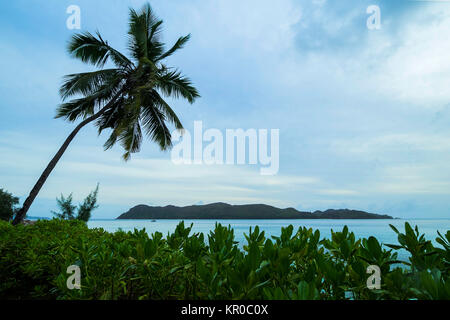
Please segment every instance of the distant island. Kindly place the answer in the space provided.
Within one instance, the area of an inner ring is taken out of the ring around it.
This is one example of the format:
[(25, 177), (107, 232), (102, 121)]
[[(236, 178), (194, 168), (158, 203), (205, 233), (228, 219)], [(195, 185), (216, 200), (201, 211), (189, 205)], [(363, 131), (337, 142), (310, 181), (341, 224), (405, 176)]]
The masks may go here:
[(159, 207), (144, 205), (139, 205), (120, 215), (117, 219), (187, 219), (191, 220), (198, 219), (215, 219), (219, 220), (230, 219), (394, 219), (390, 216), (371, 213), (356, 210), (342, 209), (337, 210), (331, 209), (324, 211), (306, 212), (302, 212), (292, 208), (282, 209), (267, 205), (261, 204), (239, 205), (232, 205), (224, 203), (212, 203), (214, 204), (186, 206), (184, 207), (171, 206)]

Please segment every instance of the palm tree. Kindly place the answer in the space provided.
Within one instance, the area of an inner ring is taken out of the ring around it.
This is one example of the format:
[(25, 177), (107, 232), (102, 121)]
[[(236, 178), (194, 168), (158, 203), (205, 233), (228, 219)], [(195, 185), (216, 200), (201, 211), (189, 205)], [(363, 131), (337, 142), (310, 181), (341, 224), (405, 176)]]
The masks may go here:
[[(167, 67), (163, 61), (185, 45), (191, 35), (180, 37), (169, 50), (165, 50), (160, 38), (162, 21), (155, 16), (150, 5), (145, 5), (140, 12), (130, 9), (128, 34), (130, 58), (111, 47), (98, 32), (94, 35), (87, 32), (74, 35), (68, 45), (68, 51), (74, 57), (97, 67), (98, 71), (67, 75), (60, 91), (63, 102), (57, 109), (56, 118), (63, 118), (71, 122), (82, 120), (67, 138), (41, 175), (13, 221), (15, 225), (21, 222), (41, 188), (74, 137), (84, 126), (94, 121), (99, 133), (106, 129), (110, 129), (111, 133), (104, 145), (105, 149), (109, 149), (118, 141), (124, 150), (124, 159), (129, 160), (131, 153), (139, 152), (144, 133), (164, 151), (172, 146), (170, 130), (166, 124), (171, 123), (178, 129), (183, 129), (182, 125), (176, 114), (163, 97), (185, 98), (191, 104), (199, 97), (199, 93), (188, 78), (184, 77), (177, 69)], [(107, 62), (112, 64), (114, 68), (104, 68)]]

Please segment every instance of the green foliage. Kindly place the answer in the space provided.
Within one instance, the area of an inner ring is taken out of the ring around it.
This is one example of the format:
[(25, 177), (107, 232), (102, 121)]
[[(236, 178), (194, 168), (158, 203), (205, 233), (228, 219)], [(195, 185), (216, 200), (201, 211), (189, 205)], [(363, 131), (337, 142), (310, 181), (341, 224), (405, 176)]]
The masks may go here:
[(14, 196), (10, 193), (9, 194), (6, 190), (0, 189), (0, 220), (4, 220), (8, 221), (12, 219), (16, 211), (15, 205), (16, 206), (19, 202), (19, 198)]
[(76, 206), (72, 204), (73, 198), (72, 192), (66, 199), (62, 193), (60, 197), (56, 199), (57, 203), (58, 206), (61, 212), (57, 212), (53, 211), (52, 212), (54, 216), (60, 219), (71, 220), (75, 218), (75, 212)]
[[(89, 229), (82, 221), (53, 219), (49, 221), (38, 221), (35, 225), (14, 227), (6, 222), (0, 222), (0, 299), (226, 299), (293, 299), (297, 300), (388, 299), (450, 299), (449, 262), (450, 232), (444, 236), (439, 234), (436, 247), (406, 222), (405, 233), (398, 232), (399, 244), (385, 248), (376, 238), (358, 239), (345, 227), (339, 232), (332, 231), (331, 239), (321, 239), (319, 231), (302, 227), (295, 231), (293, 226), (282, 228), (280, 236), (274, 236), (270, 239), (256, 226), (245, 235), (246, 242), (241, 250), (235, 240), (233, 228), (218, 224), (206, 237), (202, 234), (192, 234), (192, 227), (180, 223), (174, 232), (168, 234), (166, 238), (158, 231), (149, 236), (145, 230), (109, 233), (101, 229)], [(380, 290), (369, 290), (365, 284), (369, 276), (366, 272), (368, 265), (379, 265), (382, 281)], [(66, 285), (68, 276), (67, 267), (75, 264), (81, 268), (81, 290), (69, 290)], [(408, 261), (397, 261), (397, 249), (407, 250), (410, 256)]]
[(82, 204), (79, 205), (78, 210), (77, 219), (83, 221), (87, 222), (90, 219), (92, 211), (99, 207), (96, 205), (97, 201), (97, 197), (99, 188), (99, 184), (97, 184), (96, 189), (91, 192), (84, 200)]
[[(61, 212), (52, 212), (57, 218), (65, 220), (71, 220), (75, 219), (87, 222), (90, 219), (92, 211), (98, 208), (97, 202), (97, 198), (99, 186), (97, 183), (96, 189), (91, 192), (84, 200), (83, 203), (79, 204), (78, 208), (74, 205), (72, 203), (73, 200), (72, 193), (66, 198), (61, 193), (61, 197), (56, 199), (58, 207), (59, 207)], [(75, 214), (75, 209), (77, 209), (77, 214)]]

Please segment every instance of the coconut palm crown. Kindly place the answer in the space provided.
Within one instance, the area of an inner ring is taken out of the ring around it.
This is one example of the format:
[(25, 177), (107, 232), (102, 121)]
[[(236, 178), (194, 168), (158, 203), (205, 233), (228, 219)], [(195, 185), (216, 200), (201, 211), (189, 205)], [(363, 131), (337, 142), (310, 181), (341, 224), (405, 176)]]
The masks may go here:
[[(111, 47), (98, 32), (94, 35), (88, 32), (74, 35), (68, 46), (69, 53), (74, 57), (86, 63), (90, 63), (101, 69), (97, 71), (68, 75), (59, 92), (63, 100), (79, 95), (83, 96), (64, 103), (58, 107), (56, 117), (74, 121), (80, 118), (86, 119), (97, 112), (101, 112), (96, 122), (99, 134), (106, 129), (112, 129), (111, 135), (104, 145), (105, 149), (111, 148), (118, 141), (125, 151), (124, 158), (129, 160), (131, 153), (139, 152), (143, 138), (143, 132), (164, 150), (171, 146), (171, 135), (166, 122), (172, 123), (177, 129), (183, 129), (182, 124), (173, 110), (162, 97), (182, 97), (192, 104), (199, 95), (189, 79), (181, 75), (179, 71), (166, 66), (163, 61), (185, 45), (191, 35), (180, 37), (170, 49), (165, 50), (160, 38), (163, 21), (155, 16), (150, 5), (146, 5), (140, 13), (130, 8), (129, 43), (130, 58)], [(114, 64), (114, 68), (107, 69), (103, 68), (109, 60)]]

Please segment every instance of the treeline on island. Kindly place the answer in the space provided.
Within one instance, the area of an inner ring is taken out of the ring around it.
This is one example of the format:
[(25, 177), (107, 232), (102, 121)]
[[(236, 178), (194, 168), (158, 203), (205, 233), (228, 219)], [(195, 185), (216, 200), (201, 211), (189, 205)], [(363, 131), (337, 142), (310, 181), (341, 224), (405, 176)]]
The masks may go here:
[(184, 207), (170, 206), (160, 207), (144, 205), (139, 205), (132, 208), (118, 217), (117, 219), (394, 219), (390, 216), (371, 213), (356, 210), (342, 209), (337, 210), (331, 209), (325, 211), (305, 212), (299, 211), (293, 208), (282, 209), (267, 205), (260, 204), (240, 205), (232, 205), (224, 203), (212, 203), (214, 204), (186, 206)]

